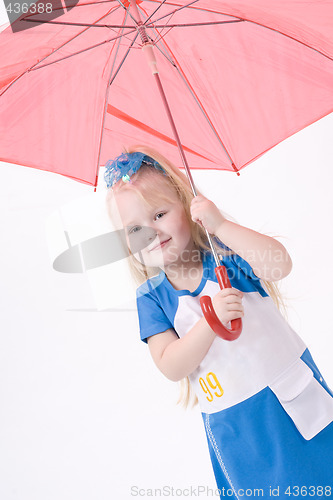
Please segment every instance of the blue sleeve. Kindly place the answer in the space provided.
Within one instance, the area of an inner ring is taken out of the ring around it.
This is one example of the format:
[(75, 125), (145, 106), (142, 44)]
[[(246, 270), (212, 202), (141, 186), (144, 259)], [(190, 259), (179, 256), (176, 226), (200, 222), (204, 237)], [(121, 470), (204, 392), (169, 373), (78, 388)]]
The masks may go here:
[(231, 254), (230, 257), (236, 265), (247, 277), (260, 282), (260, 278), (257, 277), (249, 263), (242, 258), (242, 257), (237, 254)]
[(173, 328), (173, 326), (165, 314), (162, 308), (156, 299), (150, 294), (137, 294), (137, 300), (136, 298), (139, 321), (141, 340), (147, 343), (147, 338), (151, 336), (165, 331), (168, 329)]
[(226, 266), (231, 285), (245, 292), (258, 291), (260, 295), (264, 297), (268, 295), (266, 291), (262, 285), (260, 278), (256, 276), (250, 264), (237, 254), (234, 254), (223, 256), (222, 263)]
[(213, 238), (212, 238), (214, 243), (219, 247), (225, 250), (230, 251), (231, 249), (224, 244), (217, 236), (213, 236)]
[[(249, 263), (237, 254), (235, 253), (231, 253), (233, 254), (225, 256), (224, 255), (223, 260), (228, 260), (232, 262), (248, 277), (255, 280), (260, 280), (254, 273), (252, 268)], [(227, 251), (233, 251), (228, 247), (216, 236), (214, 236), (213, 239), (217, 246)]]
[[(223, 260), (228, 260), (232, 262), (239, 269), (243, 272), (246, 277), (258, 282), (260, 285), (260, 278), (257, 277), (249, 263), (242, 258), (242, 257), (235, 253), (232, 254), (228, 256), (223, 256)], [(231, 249), (224, 244), (219, 238), (215, 236), (213, 239), (219, 247), (227, 251), (231, 251)]]

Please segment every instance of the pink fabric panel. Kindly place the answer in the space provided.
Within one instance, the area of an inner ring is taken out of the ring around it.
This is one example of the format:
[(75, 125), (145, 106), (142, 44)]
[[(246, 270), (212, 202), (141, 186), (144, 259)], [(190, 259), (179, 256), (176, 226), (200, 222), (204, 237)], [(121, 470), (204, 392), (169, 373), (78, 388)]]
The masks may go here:
[[(78, 27), (55, 25), (40, 24), (26, 30), (13, 33), (10, 27), (3, 31), (0, 36), (0, 90), (17, 77), (46, 57), (59, 47), (61, 47), (68, 42), (78, 34), (85, 31), (86, 28)], [(85, 7), (80, 7), (79, 1), (77, 9), (69, 11), (66, 15), (66, 21), (85, 22), (93, 22), (101, 17), (106, 12), (105, 5), (96, 4), (93, 9)], [(41, 19), (44, 17), (39, 15)], [(60, 17), (56, 19), (60, 21)]]
[[(4, 40), (5, 48), (0, 47), (1, 53), (7, 49), (9, 61), (16, 61), (16, 54), (20, 54), (19, 46), (26, 47), (26, 67), (31, 63), (36, 69), (22, 74), (4, 93), (1, 99), (0, 124), (0, 160), (11, 162), (58, 173), (94, 185), (98, 171), (98, 159), (106, 92), (109, 74), (110, 44), (102, 42), (115, 36), (107, 29), (87, 30), (81, 27), (60, 27), (60, 35), (63, 29), (68, 34), (58, 41), (55, 36), (51, 37), (54, 47), (65, 44), (52, 55), (51, 42), (47, 41), (47, 47), (38, 47), (35, 30), (46, 29), (45, 24), (24, 32), (19, 32), (12, 35), (12, 43), (7, 43), (10, 33)], [(86, 22), (91, 16), (78, 9), (76, 13), (73, 9), (66, 16), (67, 21)], [(44, 56), (46, 49), (51, 55), (35, 66), (35, 60), (40, 53)], [(7, 70), (12, 70), (12, 76), (16, 78), (16, 70), (8, 62)], [(124, 15), (119, 11), (118, 22), (123, 23)], [(81, 51), (95, 44), (102, 44), (90, 50)], [(24, 63), (20, 59), (19, 66)], [(36, 56), (32, 58), (34, 51)], [(97, 18), (101, 17), (99, 12)]]
[[(309, 48), (289, 38), (255, 24), (246, 22), (221, 26), (195, 28), (173, 29), (171, 37), (165, 36), (163, 49), (167, 48), (179, 66), (207, 112), (222, 143), (239, 170), (244, 166), (287, 137), (333, 110), (333, 67), (331, 61)], [(230, 159), (208, 125), (193, 98), (188, 92), (178, 73), (160, 53), (156, 51), (161, 78), (184, 146), (196, 151), (197, 155), (187, 154), (191, 168), (220, 168), (232, 170)], [(117, 77), (109, 96), (109, 103), (163, 134), (170, 137), (170, 129), (157, 91), (143, 56), (141, 71), (137, 72), (135, 60), (137, 50), (133, 52), (123, 67), (124, 71)], [(129, 143), (142, 142), (157, 146), (179, 164), (179, 154), (167, 143), (135, 127), (107, 115), (105, 136), (119, 144), (119, 148)], [(192, 9), (191, 22), (220, 20), (221, 16)], [(188, 12), (184, 10), (171, 17), (174, 23), (188, 22)], [(103, 143), (102, 162), (106, 161), (113, 153), (106, 148), (109, 143), (106, 139)], [(171, 7), (162, 7), (159, 12), (160, 17)], [(206, 157), (208, 161), (204, 161), (199, 155)]]
[[(278, 31), (298, 40), (307, 45), (313, 47), (332, 58), (333, 56), (333, 38), (332, 34), (333, 2), (329, 1), (321, 0), (306, 1), (302, 0), (237, 0), (233, 1), (227, 0), (202, 0), (199, 8), (203, 8), (242, 18)], [(178, 3), (186, 4), (186, 0)]]
[[(299, 0), (200, 0), (190, 9), (184, 9), (156, 23), (191, 23), (232, 20), (234, 15), (249, 21), (222, 25), (152, 30), (147, 31), (153, 39), (158, 38), (155, 51), (162, 82), (191, 167), (233, 170), (232, 161), (239, 170), (278, 143), (314, 121), (333, 111), (333, 35), (331, 27), (333, 3), (320, 0), (305, 3)], [(107, 81), (113, 76), (135, 34), (130, 33), (119, 42), (109, 42), (120, 32), (119, 28), (92, 28), (43, 24), (15, 34), (8, 27), (0, 36), (0, 127), (0, 160), (55, 172), (94, 185), (99, 167), (129, 144), (142, 143), (151, 145), (180, 165), (180, 158), (153, 78), (141, 50), (138, 38), (110, 88)], [(117, 2), (86, 4), (82, 1), (58, 20), (83, 23), (123, 24), (126, 14)], [(157, 17), (161, 17), (188, 2), (182, 1), (167, 2), (158, 10)], [(142, 1), (139, 6), (143, 16), (148, 16), (158, 3)], [(127, 23), (131, 28), (134, 22), (127, 17)], [(205, 119), (202, 109), (210, 119)]]

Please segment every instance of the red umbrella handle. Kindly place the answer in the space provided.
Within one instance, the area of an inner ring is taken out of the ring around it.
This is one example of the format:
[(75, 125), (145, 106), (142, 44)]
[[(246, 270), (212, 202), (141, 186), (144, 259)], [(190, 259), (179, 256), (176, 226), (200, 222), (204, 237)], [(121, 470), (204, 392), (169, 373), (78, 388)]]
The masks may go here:
[[(224, 326), (220, 321), (214, 310), (211, 298), (208, 296), (202, 296), (200, 299), (200, 304), (204, 315), (209, 325), (212, 329), (217, 335), (225, 340), (231, 341), (236, 339), (240, 336), (242, 329), (242, 322), (241, 318), (236, 319), (231, 321), (231, 328), (229, 329)], [(221, 289), (227, 288), (231, 288), (231, 286), (227, 273), (225, 266), (221, 265), (215, 268), (215, 273), (219, 284)]]

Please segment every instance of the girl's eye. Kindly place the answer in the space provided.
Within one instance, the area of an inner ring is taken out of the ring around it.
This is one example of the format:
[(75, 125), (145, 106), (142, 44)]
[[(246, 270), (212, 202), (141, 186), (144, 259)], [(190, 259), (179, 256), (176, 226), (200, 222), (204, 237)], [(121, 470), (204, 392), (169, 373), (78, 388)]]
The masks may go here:
[(165, 212), (161, 212), (155, 215), (157, 216), (155, 216), (158, 220), (160, 217), (158, 216), (162, 216), (165, 215)]
[(129, 234), (135, 233), (139, 231), (141, 228), (141, 226), (135, 226), (129, 230)]

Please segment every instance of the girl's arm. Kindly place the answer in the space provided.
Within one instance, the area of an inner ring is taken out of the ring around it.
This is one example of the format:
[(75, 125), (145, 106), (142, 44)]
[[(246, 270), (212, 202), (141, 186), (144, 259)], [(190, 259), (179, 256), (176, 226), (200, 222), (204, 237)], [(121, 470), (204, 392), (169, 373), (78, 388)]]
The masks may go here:
[(271, 237), (262, 234), (225, 219), (214, 203), (203, 196), (200, 195), (192, 199), (191, 208), (192, 219), (207, 229), (209, 233), (216, 235), (222, 242), (250, 264), (256, 276), (265, 280), (274, 281), (281, 279), (290, 273), (292, 266), (292, 261), (285, 247), (278, 241)]
[(201, 318), (189, 332), (183, 337), (179, 339), (174, 329), (169, 329), (162, 333), (157, 334), (148, 338), (148, 344), (152, 358), (159, 369), (167, 378), (173, 381), (178, 381), (186, 377), (196, 369), (207, 353), (216, 336), (216, 335), (210, 328), (204, 318)]
[[(186, 377), (196, 369), (206, 355), (213, 342), (216, 338), (216, 334), (209, 326), (205, 318), (203, 317), (180, 339), (173, 328), (152, 336), (148, 338), (148, 344), (153, 360), (162, 373), (171, 380), (178, 381)], [(221, 321), (225, 324), (234, 319), (243, 317), (244, 313), (242, 303), (243, 293), (237, 289), (231, 288), (219, 291), (212, 300), (215, 311)]]
[(239, 255), (250, 264), (256, 276), (262, 279), (270, 281), (276, 281), (282, 279), (290, 273), (292, 266), (292, 261), (286, 249), (280, 242), (273, 238), (260, 233), (232, 222), (228, 220), (224, 219), (214, 234), (227, 246)]

